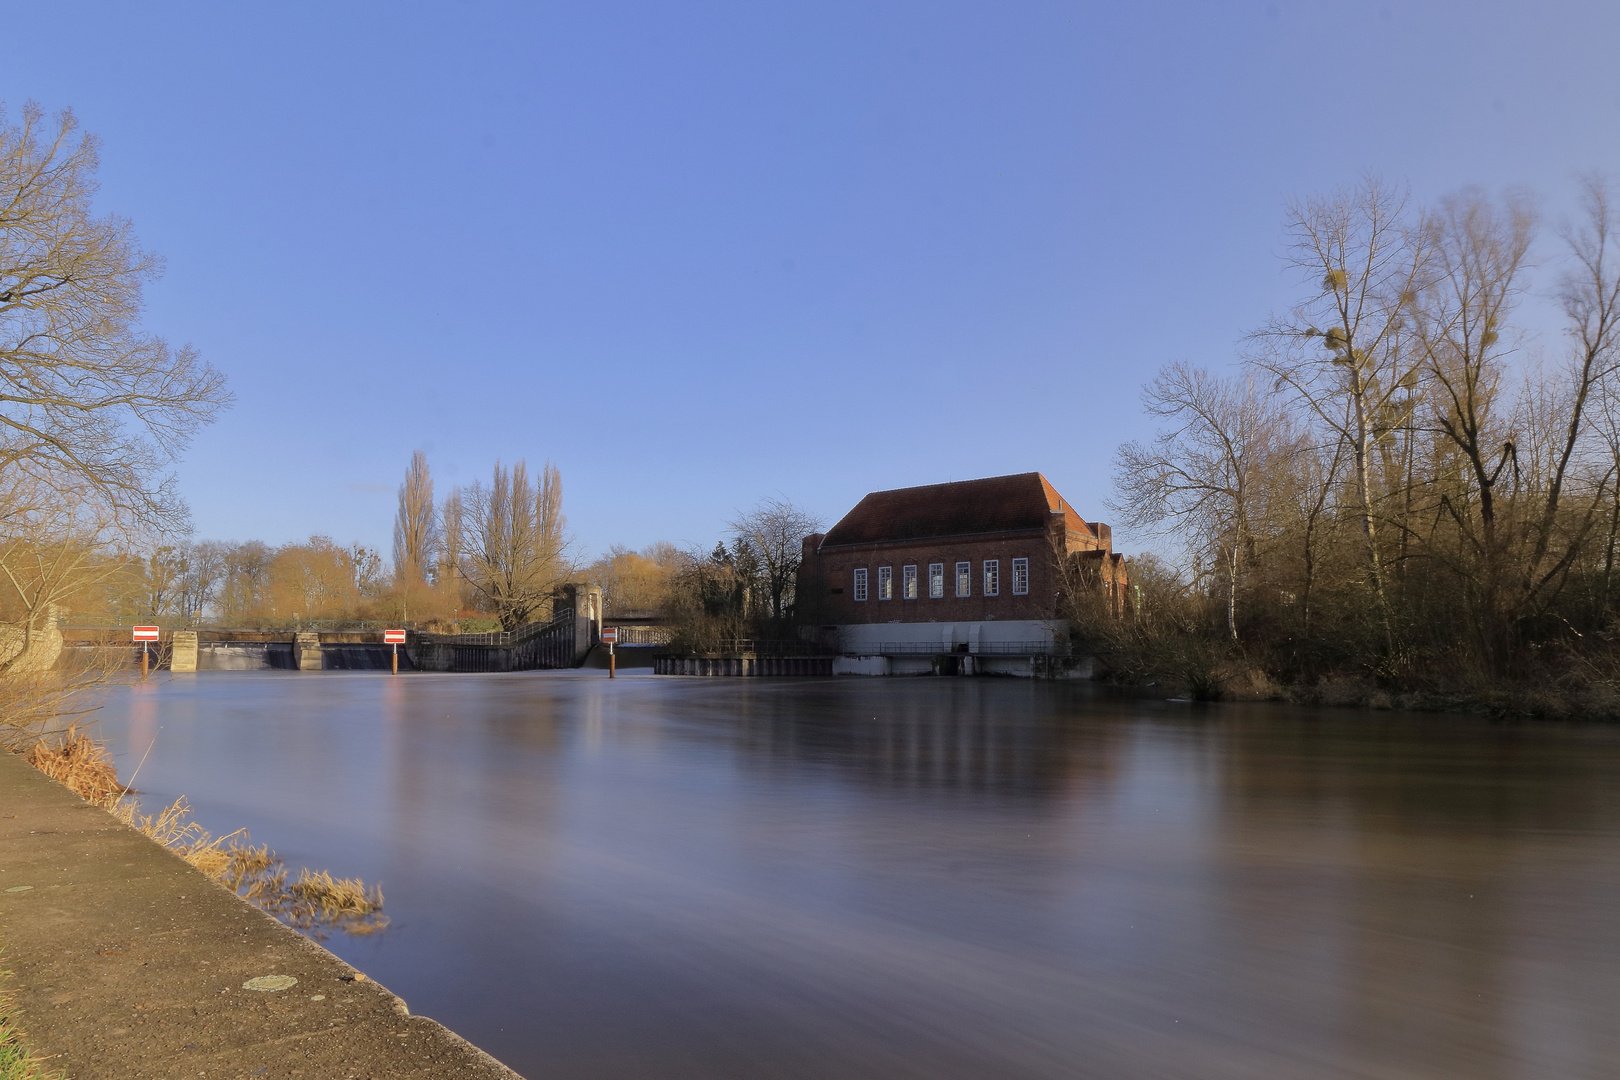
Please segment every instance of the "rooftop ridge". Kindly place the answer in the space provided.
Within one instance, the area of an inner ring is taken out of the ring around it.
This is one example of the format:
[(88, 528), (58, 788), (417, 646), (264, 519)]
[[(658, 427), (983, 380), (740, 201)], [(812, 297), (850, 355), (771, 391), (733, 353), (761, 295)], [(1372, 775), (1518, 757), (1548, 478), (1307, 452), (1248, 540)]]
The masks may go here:
[(869, 492), (825, 534), (820, 546), (830, 546), (976, 535), (999, 532), (1046, 530), (1052, 514), (1063, 513), (1067, 531), (1082, 531), (1095, 538), (1097, 530), (1083, 519), (1039, 471), (1021, 473)]

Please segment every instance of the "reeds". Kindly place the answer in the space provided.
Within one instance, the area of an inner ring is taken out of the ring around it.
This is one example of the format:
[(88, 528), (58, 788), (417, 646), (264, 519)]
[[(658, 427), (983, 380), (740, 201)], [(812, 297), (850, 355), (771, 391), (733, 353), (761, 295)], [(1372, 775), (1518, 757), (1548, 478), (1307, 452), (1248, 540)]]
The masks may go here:
[(38, 740), (27, 755), (27, 760), (37, 769), (66, 786), (87, 801), (110, 810), (130, 791), (117, 780), (116, 768), (104, 745), (90, 738), (75, 727), (69, 727), (57, 742)]
[[(328, 872), (303, 869), (291, 883), (283, 860), (266, 846), (254, 846), (244, 828), (216, 838), (195, 820), (184, 796), (152, 815), (142, 814), (131, 789), (119, 783), (115, 767), (104, 745), (71, 726), (56, 741), (38, 740), (26, 757), (34, 767), (186, 860), (219, 884), (313, 938), (323, 938), (331, 929), (358, 936), (375, 934), (388, 926), (381, 890), (354, 878), (333, 878)], [(10, 1080), (9, 1075), (0, 1071), (0, 1080)]]
[(368, 888), (360, 879), (335, 879), (326, 871), (301, 870), (297, 879), (289, 883), (284, 861), (266, 846), (253, 846), (245, 828), (216, 838), (193, 819), (190, 805), (183, 796), (154, 815), (142, 815), (134, 798), (119, 799), (111, 809), (121, 820), (179, 855), (217, 883), (273, 915), (290, 926), (319, 939), (333, 930), (362, 937), (384, 930), (390, 921), (384, 913), (381, 887)]

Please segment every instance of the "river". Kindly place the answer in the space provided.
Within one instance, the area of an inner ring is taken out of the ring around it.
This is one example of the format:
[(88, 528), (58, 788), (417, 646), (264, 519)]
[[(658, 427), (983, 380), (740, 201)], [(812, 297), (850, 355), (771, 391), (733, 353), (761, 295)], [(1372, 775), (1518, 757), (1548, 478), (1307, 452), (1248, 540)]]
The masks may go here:
[(381, 883), (393, 925), (378, 938), (329, 940), (329, 948), (533, 1080), (565, 1078), (1164, 1078), (1617, 1077), (1620, 1069), (1620, 728), (1496, 723), (1462, 717), (1135, 700), (1083, 685), (988, 679), (686, 679), (587, 672), (492, 675), (204, 673), (115, 689), (100, 724), (148, 809), (184, 794), (215, 833), (245, 826), (289, 861)]

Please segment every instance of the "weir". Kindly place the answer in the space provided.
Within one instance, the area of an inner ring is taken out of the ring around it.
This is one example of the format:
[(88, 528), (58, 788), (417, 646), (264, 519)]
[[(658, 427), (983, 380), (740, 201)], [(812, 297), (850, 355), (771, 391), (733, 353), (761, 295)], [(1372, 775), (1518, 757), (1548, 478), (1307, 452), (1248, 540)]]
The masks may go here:
[[(391, 670), (393, 649), (382, 642), (382, 632), (347, 632), (306, 633), (217, 629), (200, 629), (166, 632), (150, 653), (155, 670), (166, 669), (176, 674), (215, 671), (252, 671)], [(63, 632), (65, 649), (114, 649), (127, 653), (129, 666), (139, 668), (141, 650), (128, 641), (128, 630), (68, 629)], [(406, 648), (399, 652), (401, 670), (412, 668)]]
[[(578, 667), (601, 642), (603, 601), (600, 586), (564, 585), (552, 602), (553, 617), (509, 631), (478, 634), (438, 634), (408, 630), (406, 643), (398, 649), (399, 669), (450, 672), (500, 672)], [(205, 671), (282, 670), (310, 672), (326, 670), (392, 670), (395, 648), (383, 642), (383, 629), (322, 631), (291, 628), (283, 630), (199, 628), (164, 632), (149, 654), (154, 668), (180, 673)], [(126, 652), (131, 666), (140, 667), (141, 648), (130, 641), (130, 627), (65, 628), (61, 631), (63, 647), (73, 649), (112, 649)]]

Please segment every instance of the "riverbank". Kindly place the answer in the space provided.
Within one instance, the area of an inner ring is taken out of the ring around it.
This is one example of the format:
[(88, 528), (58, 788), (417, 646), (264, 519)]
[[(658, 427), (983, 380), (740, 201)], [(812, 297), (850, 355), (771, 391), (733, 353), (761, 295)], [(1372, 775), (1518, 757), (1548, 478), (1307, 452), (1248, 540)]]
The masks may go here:
[(198, 870), (35, 770), (18, 756), (0, 753), (0, 934), (13, 997), (32, 1051), (69, 1077), (114, 1080), (139, 1077), (206, 1076), (403, 1078), (456, 1076), (488, 1080), (515, 1080), (517, 1074), (432, 1019), (411, 1016), (403, 1001), (314, 943), (216, 885)]

